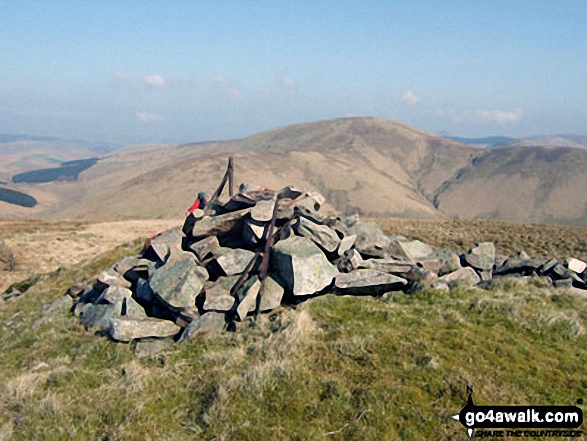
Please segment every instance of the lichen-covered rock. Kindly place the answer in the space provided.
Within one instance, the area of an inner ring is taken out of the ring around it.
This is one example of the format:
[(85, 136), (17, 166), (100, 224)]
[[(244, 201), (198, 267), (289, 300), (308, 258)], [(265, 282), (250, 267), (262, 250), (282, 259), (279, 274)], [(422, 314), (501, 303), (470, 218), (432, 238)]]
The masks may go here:
[(203, 307), (204, 311), (220, 311), (227, 312), (231, 310), (235, 303), (235, 298), (231, 294), (231, 290), (235, 285), (238, 282), (239, 276), (231, 276), (227, 277), (221, 277), (214, 282), (208, 282), (205, 286), (205, 301)]
[(188, 253), (184, 253), (185, 257), (167, 260), (167, 263), (156, 270), (150, 280), (150, 286), (156, 296), (169, 305), (174, 308), (184, 308), (193, 306), (195, 303), (195, 299), (202, 289), (205, 281), (208, 281), (208, 275), (205, 269), (197, 265), (192, 255)]
[(391, 241), (382, 231), (378, 225), (374, 222), (366, 222), (364, 223), (356, 222), (353, 227), (348, 229), (350, 234), (356, 235), (355, 247), (363, 256), (376, 257), (383, 257), (387, 255), (389, 246)]
[(326, 251), (332, 253), (337, 249), (341, 241), (336, 232), (327, 226), (318, 224), (300, 216), (299, 222), (296, 225), (296, 230), (299, 235), (310, 238), (312, 240)]
[(187, 340), (202, 334), (220, 334), (226, 327), (226, 323), (225, 314), (217, 312), (209, 312), (192, 321), (184, 330), (178, 342), (181, 343)]
[(403, 251), (407, 258), (415, 262), (425, 259), (432, 255), (434, 251), (432, 247), (424, 243), (419, 240), (412, 240), (414, 241), (399, 242), (399, 245)]
[(467, 285), (475, 285), (482, 281), (474, 269), (470, 267), (464, 267), (466, 268), (461, 268), (454, 272), (450, 273), (438, 278), (438, 282), (443, 282), (449, 285), (449, 286), (458, 282)]
[(490, 242), (484, 242), (470, 249), (464, 256), (465, 261), (472, 267), (479, 270), (483, 270), (487, 271), (492, 270), (493, 266), (495, 262), (495, 253), (496, 253), (494, 244)]
[(280, 241), (273, 247), (271, 255), (271, 263), (273, 268), (279, 273), (287, 287), (295, 295), (310, 295), (322, 290), (331, 284), (333, 279), (338, 273), (337, 269), (328, 261), (326, 257), (320, 249), (312, 240), (302, 237), (293, 236), (285, 240)]

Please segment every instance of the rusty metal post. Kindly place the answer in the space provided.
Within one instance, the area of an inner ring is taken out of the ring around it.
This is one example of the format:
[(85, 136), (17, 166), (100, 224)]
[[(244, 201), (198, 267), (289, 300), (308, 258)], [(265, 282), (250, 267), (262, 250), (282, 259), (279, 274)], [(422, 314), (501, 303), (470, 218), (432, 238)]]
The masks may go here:
[(234, 167), (233, 158), (231, 155), (229, 158), (227, 173), (228, 173), (229, 191), (229, 196), (232, 198), (234, 194)]
[(255, 310), (255, 320), (260, 313), (260, 307), (262, 296), (263, 281), (267, 278), (270, 254), (270, 252), (273, 242), (273, 230), (274, 232), (278, 212), (279, 200), (279, 194), (276, 198), (275, 204), (273, 208), (272, 217), (266, 234), (263, 255), (260, 270), (259, 279), (261, 283), (261, 287), (257, 295)]

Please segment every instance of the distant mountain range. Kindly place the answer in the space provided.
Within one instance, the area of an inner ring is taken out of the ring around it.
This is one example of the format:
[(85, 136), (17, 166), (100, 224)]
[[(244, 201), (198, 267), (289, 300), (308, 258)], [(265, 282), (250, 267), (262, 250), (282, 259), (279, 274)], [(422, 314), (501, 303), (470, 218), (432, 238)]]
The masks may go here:
[(501, 136), (497, 136), (478, 138), (459, 137), (447, 135), (441, 135), (444, 137), (451, 140), (465, 144), (493, 148), (503, 148), (527, 146), (532, 147), (562, 147), (587, 148), (587, 136), (583, 135), (569, 135), (541, 136), (521, 138), (514, 138)]
[[(237, 182), (255, 182), (265, 187), (278, 188), (292, 184), (302, 188), (319, 190), (338, 211), (357, 210), (364, 215), (429, 218), (444, 217), (501, 219), (523, 222), (544, 222), (587, 225), (587, 200), (584, 196), (587, 180), (587, 149), (564, 147), (511, 146), (507, 148), (482, 148), (434, 135), (400, 123), (374, 118), (344, 118), (294, 125), (256, 134), (240, 140), (191, 144), (178, 146), (152, 145), (119, 149), (100, 157), (99, 161), (81, 172), (75, 182), (58, 181), (39, 184), (29, 182), (7, 185), (13, 190), (28, 194), (38, 202), (33, 208), (0, 202), (0, 218), (23, 217), (97, 219), (130, 218), (181, 218), (199, 190), (216, 188), (224, 172), (228, 156), (234, 156)], [(510, 140), (500, 145), (521, 140)]]

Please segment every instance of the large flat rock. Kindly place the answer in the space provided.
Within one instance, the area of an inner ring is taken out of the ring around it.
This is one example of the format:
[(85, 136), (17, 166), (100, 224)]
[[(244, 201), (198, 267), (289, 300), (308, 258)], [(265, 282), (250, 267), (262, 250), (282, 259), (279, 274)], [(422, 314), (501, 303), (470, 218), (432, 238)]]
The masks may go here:
[(320, 249), (311, 239), (303, 237), (293, 236), (285, 240), (280, 241), (273, 247), (271, 255), (271, 263), (273, 268), (279, 273), (288, 289), (295, 295), (310, 295), (322, 290), (331, 284), (333, 279), (338, 273), (337, 269), (328, 261), (326, 257)]
[(406, 280), (391, 274), (372, 269), (359, 269), (348, 273), (342, 273), (335, 277), (335, 286), (338, 291), (345, 294), (378, 294), (389, 291), (402, 289), (407, 284)]
[(167, 337), (172, 336), (178, 333), (180, 329), (176, 324), (170, 321), (154, 319), (135, 320), (123, 318), (113, 319), (110, 324), (109, 333), (112, 339), (119, 341), (126, 342), (141, 338), (154, 337)]
[(464, 256), (465, 261), (472, 267), (479, 270), (492, 270), (493, 266), (495, 262), (496, 252), (494, 244), (491, 242), (484, 242), (470, 249)]
[(251, 208), (244, 209), (220, 215), (206, 217), (195, 223), (191, 233), (194, 238), (216, 235), (217, 236), (229, 232), (234, 232), (239, 229), (243, 221), (243, 219), (251, 210)]
[(378, 225), (374, 222), (367, 222), (363, 223), (357, 223), (351, 228), (349, 228), (349, 234), (356, 235), (356, 238), (354, 246), (362, 255), (372, 257), (383, 257), (388, 253), (388, 249), (391, 242), (389, 238), (384, 234)]
[(326, 251), (332, 253), (337, 249), (341, 241), (336, 232), (327, 226), (318, 224), (310, 220), (303, 217), (300, 217), (296, 227), (297, 232), (302, 236), (310, 238), (312, 240)]
[(231, 310), (235, 303), (235, 299), (231, 294), (231, 290), (235, 285), (238, 282), (239, 276), (230, 276), (228, 277), (220, 277), (214, 282), (208, 282), (205, 287), (205, 301), (203, 307), (204, 311), (212, 311), (210, 310), (227, 312)]
[(188, 253), (184, 253), (185, 257), (174, 259), (170, 259), (166, 264), (155, 270), (154, 274), (150, 279), (150, 286), (154, 293), (162, 300), (173, 308), (186, 308), (194, 306), (196, 297), (203, 288), (204, 282), (208, 280), (208, 274), (205, 269), (197, 265), (192, 255)]
[(482, 281), (474, 269), (470, 267), (465, 267), (453, 272), (438, 278), (438, 283), (444, 283), (449, 285), (449, 286), (458, 282), (467, 285), (475, 285)]

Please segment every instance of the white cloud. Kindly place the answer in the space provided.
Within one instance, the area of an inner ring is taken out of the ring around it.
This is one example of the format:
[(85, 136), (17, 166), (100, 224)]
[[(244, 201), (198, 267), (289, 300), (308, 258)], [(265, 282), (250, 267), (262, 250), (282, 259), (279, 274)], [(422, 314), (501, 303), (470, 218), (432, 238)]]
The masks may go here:
[(241, 91), (237, 88), (233, 87), (228, 89), (227, 94), (228, 98), (232, 101), (236, 101), (240, 100), (242, 96)]
[(298, 84), (292, 77), (288, 75), (285, 75), (281, 77), (281, 83), (284, 88), (291, 92), (293, 92), (298, 89), (299, 85)]
[(486, 110), (482, 109), (476, 111), (475, 114), (478, 118), (482, 120), (495, 122), (499, 124), (504, 124), (516, 122), (520, 120), (523, 115), (523, 111), (519, 109), (513, 111), (493, 110)]
[(237, 87), (233, 86), (230, 80), (226, 76), (218, 74), (213, 74), (211, 77), (211, 81), (218, 87), (222, 90), (226, 97), (231, 101), (239, 101), (242, 97), (241, 90)]
[(118, 70), (114, 71), (113, 70), (112, 74), (115, 78), (120, 80), (124, 80), (128, 79), (128, 76), (124, 71)]
[(405, 90), (401, 95), (400, 97), (400, 101), (409, 105), (414, 105), (420, 102), (421, 101), (420, 97), (416, 95), (413, 91), (409, 90)]
[(165, 80), (159, 75), (149, 75), (144, 78), (144, 81), (147, 86), (153, 88), (160, 88), (165, 86)]
[(146, 123), (163, 122), (167, 119), (163, 116), (154, 114), (150, 112), (138, 112), (137, 114), (136, 112), (136, 117), (142, 122)]
[(213, 74), (211, 77), (212, 82), (217, 85), (220, 86), (224, 87), (228, 87), (230, 83), (226, 77), (222, 75), (217, 74)]

